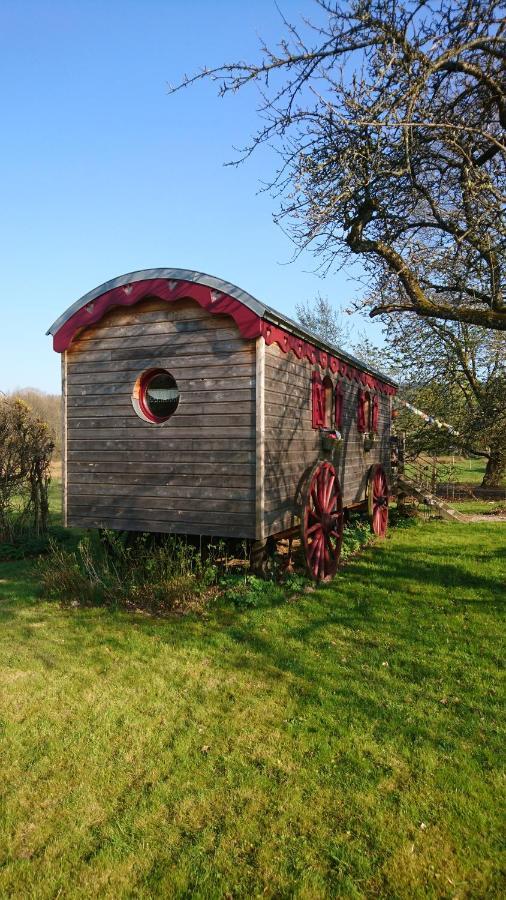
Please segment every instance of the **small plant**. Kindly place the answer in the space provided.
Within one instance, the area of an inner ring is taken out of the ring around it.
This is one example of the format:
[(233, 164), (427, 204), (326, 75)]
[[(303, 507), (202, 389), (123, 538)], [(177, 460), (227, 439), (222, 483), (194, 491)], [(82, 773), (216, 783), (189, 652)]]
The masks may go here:
[(295, 572), (288, 575), (284, 581), (285, 588), (293, 594), (303, 592), (306, 587), (310, 584), (310, 580), (305, 576)]
[(404, 505), (400, 508), (394, 507), (389, 510), (389, 523), (391, 527), (398, 528), (410, 528), (419, 524), (419, 518), (415, 509), (409, 506)]
[(341, 560), (345, 560), (354, 554), (371, 541), (372, 537), (369, 522), (357, 516), (352, 516), (344, 528), (341, 550)]
[(245, 574), (244, 576), (224, 575), (220, 581), (220, 586), (224, 588), (222, 596), (224, 601), (233, 605), (238, 608), (253, 608), (258, 606), (266, 589), (266, 581), (252, 574)]

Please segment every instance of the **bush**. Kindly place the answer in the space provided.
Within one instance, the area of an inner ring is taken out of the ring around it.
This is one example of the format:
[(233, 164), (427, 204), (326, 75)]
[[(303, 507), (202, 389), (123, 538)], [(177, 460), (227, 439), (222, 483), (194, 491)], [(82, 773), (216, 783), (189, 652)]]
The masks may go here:
[(48, 502), (49, 466), (54, 445), (49, 428), (21, 399), (0, 398), (0, 540), (15, 544), (17, 535), (26, 535), (27, 530), (38, 536), (46, 532), (48, 524)]

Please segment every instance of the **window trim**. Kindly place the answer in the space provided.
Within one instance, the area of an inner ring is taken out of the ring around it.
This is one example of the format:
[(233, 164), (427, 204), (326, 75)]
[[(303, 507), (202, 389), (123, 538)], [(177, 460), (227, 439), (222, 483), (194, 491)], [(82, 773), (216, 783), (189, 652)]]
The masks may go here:
[(357, 419), (357, 428), (359, 432), (363, 434), (370, 433), (378, 434), (379, 420), (379, 399), (378, 394), (361, 389), (358, 394)]
[(343, 423), (344, 405), (344, 401), (345, 397), (343, 389), (343, 381), (338, 381), (335, 386), (334, 399), (334, 423), (335, 429), (341, 432)]
[(168, 375), (173, 379), (176, 386), (179, 392), (179, 387), (175, 378), (168, 370), (162, 367), (153, 367), (142, 372), (136, 380), (132, 396), (132, 403), (135, 411), (140, 418), (149, 423), (157, 425), (163, 425), (171, 419), (178, 409), (181, 396), (180, 391), (176, 407), (173, 412), (166, 416), (158, 416), (150, 409), (146, 400), (146, 391), (149, 384), (154, 377), (161, 374)]

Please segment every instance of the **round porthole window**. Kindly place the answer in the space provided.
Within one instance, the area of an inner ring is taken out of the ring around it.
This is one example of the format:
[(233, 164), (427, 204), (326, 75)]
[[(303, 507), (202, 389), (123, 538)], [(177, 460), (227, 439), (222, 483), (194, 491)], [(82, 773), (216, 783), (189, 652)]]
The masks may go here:
[(168, 420), (175, 412), (179, 404), (180, 392), (176, 381), (171, 373), (164, 369), (152, 369), (143, 373), (137, 381), (132, 399), (135, 410), (143, 419), (157, 424), (161, 424)]

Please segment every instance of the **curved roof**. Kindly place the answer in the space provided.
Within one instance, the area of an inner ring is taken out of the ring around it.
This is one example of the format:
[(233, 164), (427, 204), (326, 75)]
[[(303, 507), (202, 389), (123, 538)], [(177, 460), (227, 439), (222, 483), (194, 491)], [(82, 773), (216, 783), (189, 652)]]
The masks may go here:
[[(272, 336), (271, 332), (281, 330), (294, 338), (298, 345), (291, 348), (300, 356), (298, 350), (302, 345), (317, 348), (327, 354), (333, 354), (360, 371), (369, 373), (387, 384), (396, 385), (389, 377), (372, 368), (343, 350), (324, 341), (317, 335), (272, 308), (267, 306), (239, 287), (216, 277), (196, 271), (176, 268), (153, 268), (125, 274), (104, 283), (85, 294), (56, 319), (46, 333), (53, 335), (55, 349), (61, 351), (69, 345), (75, 333), (82, 328), (99, 320), (110, 307), (121, 305), (131, 305), (147, 295), (151, 286), (155, 293), (165, 281), (169, 286), (176, 284), (210, 289), (210, 301), (195, 292), (195, 299), (213, 313), (232, 315), (245, 337), (255, 337), (266, 330), (269, 344), (275, 339), (284, 349), (289, 349), (286, 336), (280, 341), (277, 335)], [(256, 330), (252, 323), (260, 321), (275, 326)], [(148, 282), (147, 291), (142, 294), (143, 282)]]
[(268, 308), (263, 305), (252, 296), (238, 287), (221, 279), (197, 271), (174, 268), (153, 268), (145, 270), (141, 270), (119, 276), (104, 283), (90, 291), (76, 301), (60, 316), (55, 321), (45, 333), (54, 335), (75, 313), (103, 294), (116, 288), (147, 280), (158, 279), (163, 279), (189, 282), (206, 286), (236, 299), (247, 307), (258, 316), (262, 317)]

